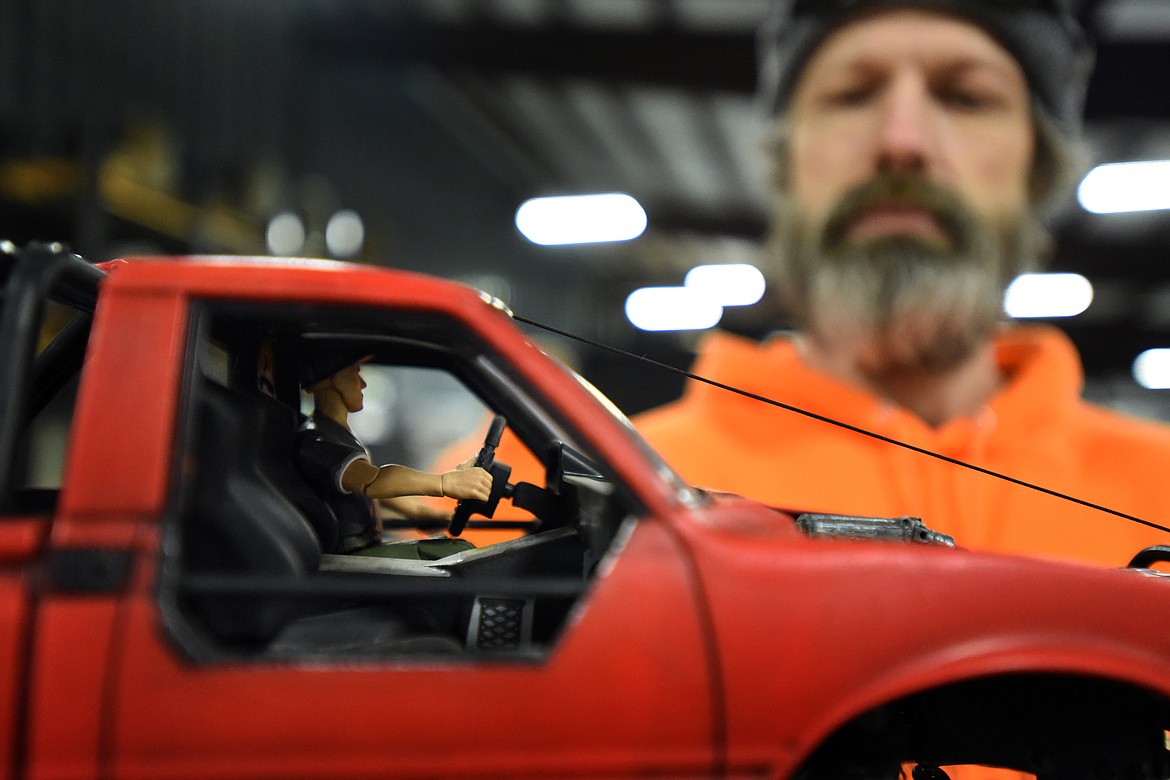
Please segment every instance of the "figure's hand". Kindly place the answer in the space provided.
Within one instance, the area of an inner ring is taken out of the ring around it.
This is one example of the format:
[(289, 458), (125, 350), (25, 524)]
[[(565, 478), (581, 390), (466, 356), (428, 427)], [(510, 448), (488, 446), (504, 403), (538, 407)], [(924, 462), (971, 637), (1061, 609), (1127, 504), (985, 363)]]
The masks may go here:
[(443, 495), (461, 500), (470, 499), (485, 501), (489, 498), (492, 484), (492, 478), (485, 469), (468, 465), (474, 461), (469, 461), (452, 470), (440, 475), (441, 485)]

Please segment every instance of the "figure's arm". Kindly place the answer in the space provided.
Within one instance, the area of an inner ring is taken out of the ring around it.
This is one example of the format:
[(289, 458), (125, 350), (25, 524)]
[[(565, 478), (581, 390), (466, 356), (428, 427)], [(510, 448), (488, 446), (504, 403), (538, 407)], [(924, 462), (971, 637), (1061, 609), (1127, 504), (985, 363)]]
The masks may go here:
[(483, 468), (459, 468), (439, 474), (421, 471), (394, 464), (378, 467), (363, 458), (351, 463), (343, 473), (341, 483), (346, 490), (373, 499), (395, 498), (401, 496), (444, 496), (459, 499), (487, 500), (490, 493), (492, 478)]
[(434, 520), (446, 523), (450, 521), (452, 507), (447, 505), (437, 505), (428, 499), (416, 496), (400, 496), (395, 498), (383, 499), (378, 499), (381, 508), (387, 511), (389, 517), (393, 519), (406, 519), (414, 521), (423, 520)]

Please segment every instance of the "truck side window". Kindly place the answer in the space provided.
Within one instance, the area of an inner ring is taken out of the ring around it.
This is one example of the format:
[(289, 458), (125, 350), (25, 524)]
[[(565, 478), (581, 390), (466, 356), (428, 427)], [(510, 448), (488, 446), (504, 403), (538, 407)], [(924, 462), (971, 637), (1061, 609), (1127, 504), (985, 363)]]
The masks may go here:
[[(207, 660), (250, 658), (330, 658), (467, 655), (480, 659), (543, 655), (554, 645), (623, 521), (634, 513), (615, 488), (552, 420), (453, 323), (377, 312), (256, 311), (209, 305), (195, 317), (198, 327), (188, 392), (172, 523), (174, 565), (167, 566), (161, 595), (166, 623), (187, 654)], [(493, 415), (504, 415), (515, 432), (509, 456), (527, 462), (513, 473), (501, 462), (491, 471), (497, 482), (491, 519), (475, 514), (466, 531), (473, 547), (459, 553), (428, 541), (449, 526), (452, 500), (424, 499), (424, 506), (383, 507), (380, 548), (396, 546), (395, 557), (346, 553), (328, 533), (337, 521), (292, 460), (293, 442), (313, 407), (298, 387), (298, 357), (307, 339), (334, 338), (348, 351), (369, 356), (360, 373), (366, 384), (364, 409), (349, 416), (350, 429), (367, 446), (372, 463), (395, 463), (437, 473), (476, 455)]]
[(53, 512), (60, 487), (78, 388), (79, 377), (90, 324), (90, 315), (49, 300), (42, 319), (29, 387), (29, 394), (12, 474), (14, 509), (19, 512), (48, 513)]
[(75, 374), (30, 422), (28, 432), (28, 456), (27, 469), (23, 483), (17, 486), (19, 490), (57, 490), (61, 487), (63, 467), (78, 386), (78, 378)]

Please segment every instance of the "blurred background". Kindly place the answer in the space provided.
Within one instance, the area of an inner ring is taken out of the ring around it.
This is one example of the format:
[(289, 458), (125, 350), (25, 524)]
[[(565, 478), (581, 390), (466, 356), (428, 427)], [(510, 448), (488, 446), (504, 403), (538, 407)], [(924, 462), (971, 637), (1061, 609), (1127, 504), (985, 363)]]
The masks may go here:
[[(91, 259), (156, 252), (307, 255), (411, 269), (462, 280), (497, 295), (525, 317), (685, 368), (704, 329), (712, 325), (759, 337), (775, 326), (768, 293), (755, 277), (768, 210), (768, 168), (763, 151), (765, 127), (757, 111), (754, 36), (769, 0), (3, 0), (0, 4), (0, 239), (59, 240)], [(1016, 311), (1065, 328), (1083, 352), (1088, 396), (1137, 414), (1170, 420), (1170, 397), (1157, 370), (1170, 340), (1170, 174), (1154, 165), (1144, 201), (1137, 184), (1103, 180), (1054, 219), (1057, 251), (1051, 268), (1069, 286), (1036, 307)], [(1089, 134), (1096, 164), (1170, 160), (1170, 0), (1085, 0), (1082, 13), (1100, 41), (1099, 66), (1088, 99)], [(539, 334), (548, 345), (631, 414), (670, 399), (681, 390), (681, 379), (610, 354)], [(519, 208), (533, 197), (620, 193), (631, 197), (593, 205), (633, 211), (603, 216), (602, 224), (628, 231), (569, 245), (525, 225)], [(735, 272), (731, 292), (712, 307), (672, 304), (658, 311), (640, 288), (716, 289), (722, 282), (693, 268), (710, 264)], [(681, 312), (704, 314), (706, 320), (662, 321)], [(1128, 205), (1110, 202), (1110, 193), (1130, 195)]]

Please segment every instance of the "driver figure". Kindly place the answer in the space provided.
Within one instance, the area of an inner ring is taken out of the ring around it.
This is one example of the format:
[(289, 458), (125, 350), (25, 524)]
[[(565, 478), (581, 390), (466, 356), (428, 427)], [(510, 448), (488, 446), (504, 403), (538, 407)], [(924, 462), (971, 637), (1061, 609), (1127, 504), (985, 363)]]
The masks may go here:
[(332, 508), (339, 526), (340, 549), (327, 551), (373, 556), (436, 559), (472, 547), (468, 541), (445, 537), (395, 544), (382, 544), (381, 521), (374, 501), (409, 496), (442, 496), (460, 499), (488, 500), (493, 479), (484, 469), (473, 466), (474, 458), (444, 473), (425, 472), (394, 464), (375, 466), (368, 451), (349, 429), (348, 415), (363, 409), (365, 382), (361, 375), (361, 366), (373, 357), (340, 350), (334, 345), (310, 345), (301, 359), (300, 385), (314, 397), (314, 411), (301, 428), (295, 444), (294, 463), (316, 493)]

